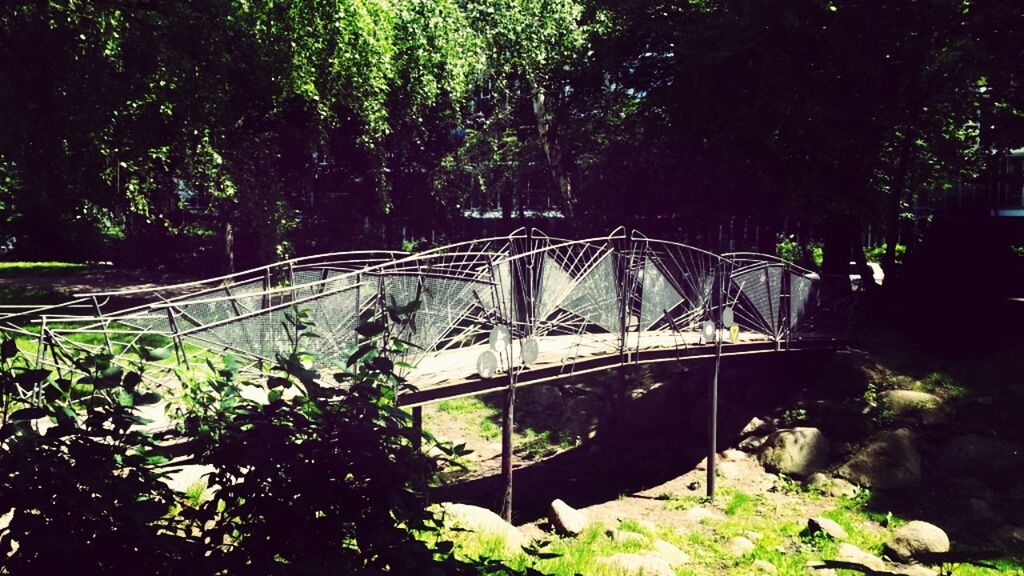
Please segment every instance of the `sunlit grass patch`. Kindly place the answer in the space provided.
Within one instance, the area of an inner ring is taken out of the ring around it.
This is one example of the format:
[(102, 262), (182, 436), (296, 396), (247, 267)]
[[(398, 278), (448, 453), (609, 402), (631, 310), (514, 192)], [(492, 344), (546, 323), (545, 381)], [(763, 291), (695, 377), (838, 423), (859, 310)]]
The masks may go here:
[(0, 262), (0, 276), (14, 276), (31, 275), (36, 276), (41, 275), (64, 274), (71, 272), (78, 272), (94, 267), (88, 264), (57, 261), (9, 261), (7, 262)]

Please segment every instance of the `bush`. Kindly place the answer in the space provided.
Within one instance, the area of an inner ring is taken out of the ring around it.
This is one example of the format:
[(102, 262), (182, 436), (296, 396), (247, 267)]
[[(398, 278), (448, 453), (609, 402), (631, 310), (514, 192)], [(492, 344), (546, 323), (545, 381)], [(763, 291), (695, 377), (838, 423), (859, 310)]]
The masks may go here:
[[(463, 562), (456, 559), (427, 508), (422, 488), (437, 466), (417, 449), (408, 414), (396, 406), (396, 394), (408, 385), (396, 376), (391, 359), (407, 344), (391, 339), (384, 322), (370, 322), (359, 328), (364, 340), (329, 386), (310, 368), (301, 344), (313, 335), (306, 315), (296, 312), (287, 321), (292, 351), (279, 357), (270, 378), (245, 382), (230, 358), (208, 363), (215, 377), (184, 383), (181, 397), (174, 404), (178, 425), (171, 441), (185, 448), (184, 460), (215, 467), (207, 479), (211, 493), (204, 499), (172, 491), (163, 481), (167, 467), (166, 449), (144, 430), (136, 408), (160, 398), (140, 391), (141, 371), (122, 371), (106, 356), (87, 356), (73, 360), (83, 374), (70, 381), (31, 367), (11, 341), (4, 342), (0, 375), (0, 514), (11, 514), (10, 526), (0, 534), (1, 574), (42, 573), (66, 568), (73, 557), (77, 574), (464, 574), (493, 573), (522, 574), (493, 561)], [(410, 318), (409, 309), (390, 313), (399, 320)], [(85, 397), (71, 393), (85, 385), (91, 390)]]

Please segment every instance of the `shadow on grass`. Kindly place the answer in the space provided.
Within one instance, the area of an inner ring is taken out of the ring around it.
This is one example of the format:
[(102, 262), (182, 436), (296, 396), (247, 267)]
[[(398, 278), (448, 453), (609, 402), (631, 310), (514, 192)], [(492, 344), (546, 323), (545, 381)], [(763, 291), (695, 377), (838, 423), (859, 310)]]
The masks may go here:
[[(707, 455), (707, 391), (710, 380), (710, 363), (687, 363), (685, 370), (666, 370), (657, 376), (663, 379), (637, 398), (626, 400), (622, 410), (600, 424), (595, 436), (579, 446), (516, 470), (514, 474), (514, 522), (523, 523), (543, 518), (552, 499), (562, 498), (575, 507), (584, 507), (614, 499), (621, 495), (657, 486), (691, 470)], [(800, 355), (737, 359), (724, 363), (720, 378), (720, 397), (718, 447), (720, 451), (735, 445), (744, 426), (755, 416), (761, 416), (786, 406), (803, 389), (819, 377), (823, 363), (821, 355)], [(434, 501), (456, 501), (497, 509), (501, 491), (500, 476), (491, 476), (435, 489), (432, 496)], [(517, 403), (516, 414), (524, 426), (551, 426), (520, 408)], [(605, 377), (592, 384), (607, 386), (612, 379)]]

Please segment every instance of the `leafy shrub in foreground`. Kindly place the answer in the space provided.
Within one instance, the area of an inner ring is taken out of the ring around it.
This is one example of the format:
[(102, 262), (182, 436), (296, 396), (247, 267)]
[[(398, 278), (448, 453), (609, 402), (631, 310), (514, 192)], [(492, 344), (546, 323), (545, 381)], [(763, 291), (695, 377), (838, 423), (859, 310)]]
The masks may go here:
[[(10, 514), (10, 526), (0, 533), (1, 574), (38, 574), (67, 566), (71, 558), (79, 574), (480, 574), (522, 574), (491, 560), (468, 563), (454, 559), (451, 542), (439, 542), (439, 531), (420, 490), (436, 465), (415, 448), (408, 414), (396, 407), (396, 395), (407, 385), (395, 375), (391, 359), (405, 344), (391, 338), (384, 323), (370, 322), (359, 329), (364, 341), (328, 386), (308, 367), (301, 343), (312, 336), (305, 314), (298, 312), (288, 318), (291, 353), (279, 356), (271, 377), (253, 383), (242, 380), (230, 358), (212, 367), (215, 377), (185, 384), (174, 413), (180, 418), (174, 444), (187, 447), (186, 461), (214, 466), (208, 477), (211, 494), (198, 502), (168, 488), (162, 480), (167, 468), (163, 448), (139, 426), (148, 423), (137, 414), (137, 406), (157, 400), (154, 395), (139, 393), (140, 373), (123, 371), (101, 355), (78, 360), (85, 375), (70, 381), (31, 368), (12, 345), (4, 344), (1, 380), (3, 420), (0, 436), (0, 514)], [(415, 309), (389, 312), (398, 321)]]

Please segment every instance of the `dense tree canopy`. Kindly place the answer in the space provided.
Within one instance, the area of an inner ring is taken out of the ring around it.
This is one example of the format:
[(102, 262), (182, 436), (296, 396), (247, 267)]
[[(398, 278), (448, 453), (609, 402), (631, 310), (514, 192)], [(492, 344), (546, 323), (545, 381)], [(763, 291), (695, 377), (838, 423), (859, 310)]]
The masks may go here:
[(87, 1), (6, 2), (0, 11), (0, 239), (24, 257), (52, 256), (166, 263), (176, 259), (229, 268), (282, 256), (369, 244), (396, 244), (404, 235), (457, 237), (461, 214), (468, 208), (498, 209), (507, 220), (528, 209), (559, 209), (567, 229), (648, 222), (711, 224), (728, 217), (755, 219), (774, 231), (786, 217), (815, 225), (841, 219), (886, 229), (893, 250), (905, 215), (919, 195), (970, 181), (1000, 152), (1024, 144), (1021, 57), (1024, 52), (1024, 8), (1012, 0), (927, 0), (900, 2), (802, 0), (780, 3), (716, 0), (683, 2), (603, 0), (212, 0), (208, 2), (109, 0)]

